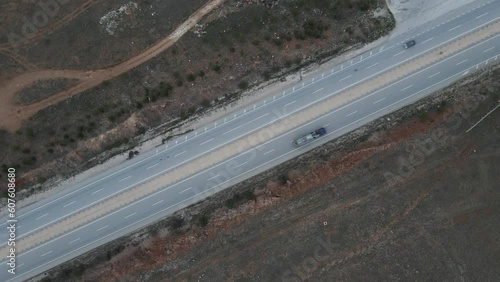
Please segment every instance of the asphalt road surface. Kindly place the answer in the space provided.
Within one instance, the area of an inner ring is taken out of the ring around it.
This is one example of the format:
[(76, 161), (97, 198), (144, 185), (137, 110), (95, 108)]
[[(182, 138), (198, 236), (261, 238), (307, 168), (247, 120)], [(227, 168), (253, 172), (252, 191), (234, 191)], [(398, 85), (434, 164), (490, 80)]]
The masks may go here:
[[(285, 134), (277, 136), (263, 144), (183, 180), (162, 190), (38, 246), (17, 255), (16, 276), (8, 273), (5, 257), (1, 262), (0, 281), (22, 281), (110, 241), (157, 220), (241, 181), (347, 133), (369, 122), (425, 97), (435, 91), (488, 64), (496, 63), (500, 52), (500, 36), (497, 35), (361, 98), (341, 107), (317, 119), (306, 123)], [(476, 1), (398, 37), (392, 38), (385, 43), (312, 79), (304, 80), (292, 88), (280, 93), (275, 93), (267, 99), (231, 114), (217, 121), (125, 162), (114, 168), (79, 183), (42, 201), (17, 211), (17, 240), (48, 226), (163, 173), (188, 162), (271, 123), (338, 93), (344, 89), (364, 81), (461, 36), (500, 17), (500, 0), (488, 1)], [(327, 135), (303, 147), (292, 146), (292, 140), (320, 127), (326, 127)], [(7, 216), (0, 219), (0, 247), (5, 246), (7, 241)], [(412, 38), (418, 43), (409, 49), (404, 49), (401, 44)]]

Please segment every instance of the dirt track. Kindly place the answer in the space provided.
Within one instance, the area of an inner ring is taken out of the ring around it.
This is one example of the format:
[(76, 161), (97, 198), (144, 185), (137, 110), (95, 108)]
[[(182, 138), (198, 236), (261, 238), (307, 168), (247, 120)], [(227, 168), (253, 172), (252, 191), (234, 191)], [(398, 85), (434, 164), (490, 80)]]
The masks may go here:
[[(24, 121), (40, 110), (100, 84), (105, 81), (115, 77), (147, 61), (156, 56), (171, 46), (197, 23), (202, 18), (214, 9), (225, 2), (225, 0), (212, 0), (195, 12), (171, 34), (140, 54), (114, 66), (98, 70), (83, 70), (79, 71), (69, 70), (44, 70), (28, 72), (13, 78), (0, 86), (0, 91), (2, 94), (0, 106), (0, 127), (12, 131), (19, 129)], [(59, 78), (68, 78), (79, 79), (81, 82), (77, 85), (65, 91), (56, 94), (48, 98), (33, 104), (25, 106), (20, 106), (15, 103), (14, 95), (19, 91), (29, 86), (39, 80), (50, 79), (57, 79)]]

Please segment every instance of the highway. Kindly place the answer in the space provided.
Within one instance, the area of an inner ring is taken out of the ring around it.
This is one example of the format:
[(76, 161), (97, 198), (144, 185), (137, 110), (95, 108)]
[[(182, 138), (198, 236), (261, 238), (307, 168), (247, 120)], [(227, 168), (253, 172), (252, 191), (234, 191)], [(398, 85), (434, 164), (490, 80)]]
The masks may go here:
[[(285, 134), (279, 135), (254, 148), (167, 187), (158, 192), (25, 252), (18, 254), (16, 275), (8, 274), (5, 258), (1, 263), (0, 281), (22, 281), (94, 248), (153, 222), (263, 171), (356, 129), (367, 123), (421, 99), (439, 89), (488, 64), (497, 63), (500, 52), (500, 35), (491, 38), (462, 51), (352, 102), (342, 106)], [(244, 136), (323, 100), (419, 56), (428, 51), (453, 40), (500, 17), (500, 0), (490, 1), (477, 1), (404, 34), (390, 39), (385, 43), (314, 78), (305, 80), (282, 93), (273, 93), (267, 98), (176, 139), (170, 141), (154, 150), (142, 154), (103, 173), (96, 175), (42, 201), (17, 211), (17, 240), (124, 191), (193, 160)], [(304, 147), (297, 148), (292, 145), (291, 140), (320, 127), (327, 128), (327, 136)], [(403, 49), (402, 43), (412, 38), (418, 43), (409, 49)], [(5, 246), (8, 233), (2, 230), (0, 234), (0, 247)], [(7, 218), (0, 218), (0, 229), (6, 231)]]

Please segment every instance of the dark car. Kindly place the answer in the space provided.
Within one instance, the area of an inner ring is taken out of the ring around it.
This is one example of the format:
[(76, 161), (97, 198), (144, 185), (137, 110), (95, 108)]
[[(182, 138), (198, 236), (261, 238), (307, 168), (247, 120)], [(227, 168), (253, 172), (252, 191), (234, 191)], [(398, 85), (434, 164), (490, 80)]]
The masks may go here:
[(416, 44), (415, 40), (411, 40), (403, 44), (404, 48), (407, 49), (415, 45)]

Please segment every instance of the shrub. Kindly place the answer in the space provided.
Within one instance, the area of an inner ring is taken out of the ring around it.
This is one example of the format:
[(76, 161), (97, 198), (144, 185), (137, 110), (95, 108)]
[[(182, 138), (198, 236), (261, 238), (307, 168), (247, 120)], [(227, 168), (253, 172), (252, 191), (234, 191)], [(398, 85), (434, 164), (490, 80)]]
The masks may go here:
[(242, 90), (243, 90), (247, 89), (249, 85), (248, 86), (248, 82), (243, 80), (244, 81), (240, 81), (238, 85), (238, 88)]
[(191, 73), (187, 75), (187, 80), (191, 82), (195, 81), (196, 78), (194, 74)]
[(260, 41), (256, 39), (251, 42), (254, 46), (258, 46), (260, 43)]
[(233, 47), (232, 47), (229, 49), (231, 53), (234, 53), (235, 52), (235, 48)]
[(275, 38), (274, 37), (273, 42), (276, 46), (280, 46), (284, 43), (283, 42), (280, 38)]
[(323, 23), (321, 20), (307, 20), (303, 25), (304, 32), (307, 36), (319, 39), (320, 38), (322, 37), (324, 31), (328, 30), (328, 25)]
[(278, 180), (281, 185), (283, 185), (287, 184), (289, 179), (287, 174), (283, 174), (279, 176), (278, 179)]
[(221, 66), (217, 64), (213, 66), (213, 70), (218, 73), (221, 71)]
[(256, 199), (256, 195), (255, 195), (253, 190), (248, 190), (244, 192), (243, 191), (243, 195), (244, 199), (249, 200), (254, 200)]
[(71, 275), (75, 277), (81, 277), (83, 274), (85, 270), (85, 266), (81, 264), (79, 265), (71, 271)]
[(210, 102), (209, 100), (205, 98), (205, 99), (202, 100), (201, 105), (202, 107), (206, 108), (210, 106)]
[(421, 122), (425, 122), (429, 120), (430, 118), (430, 114), (427, 112), (422, 112), (419, 117), (419, 118)]
[(171, 226), (173, 229), (177, 229), (181, 228), (184, 224), (184, 220), (183, 218), (179, 216), (176, 216), (171, 219)]
[(209, 223), (209, 217), (206, 215), (202, 215), (199, 219), (199, 224), (204, 227), (205, 226)]
[(205, 76), (205, 72), (202, 70), (201, 69), (198, 73), (198, 76), (202, 78)]

